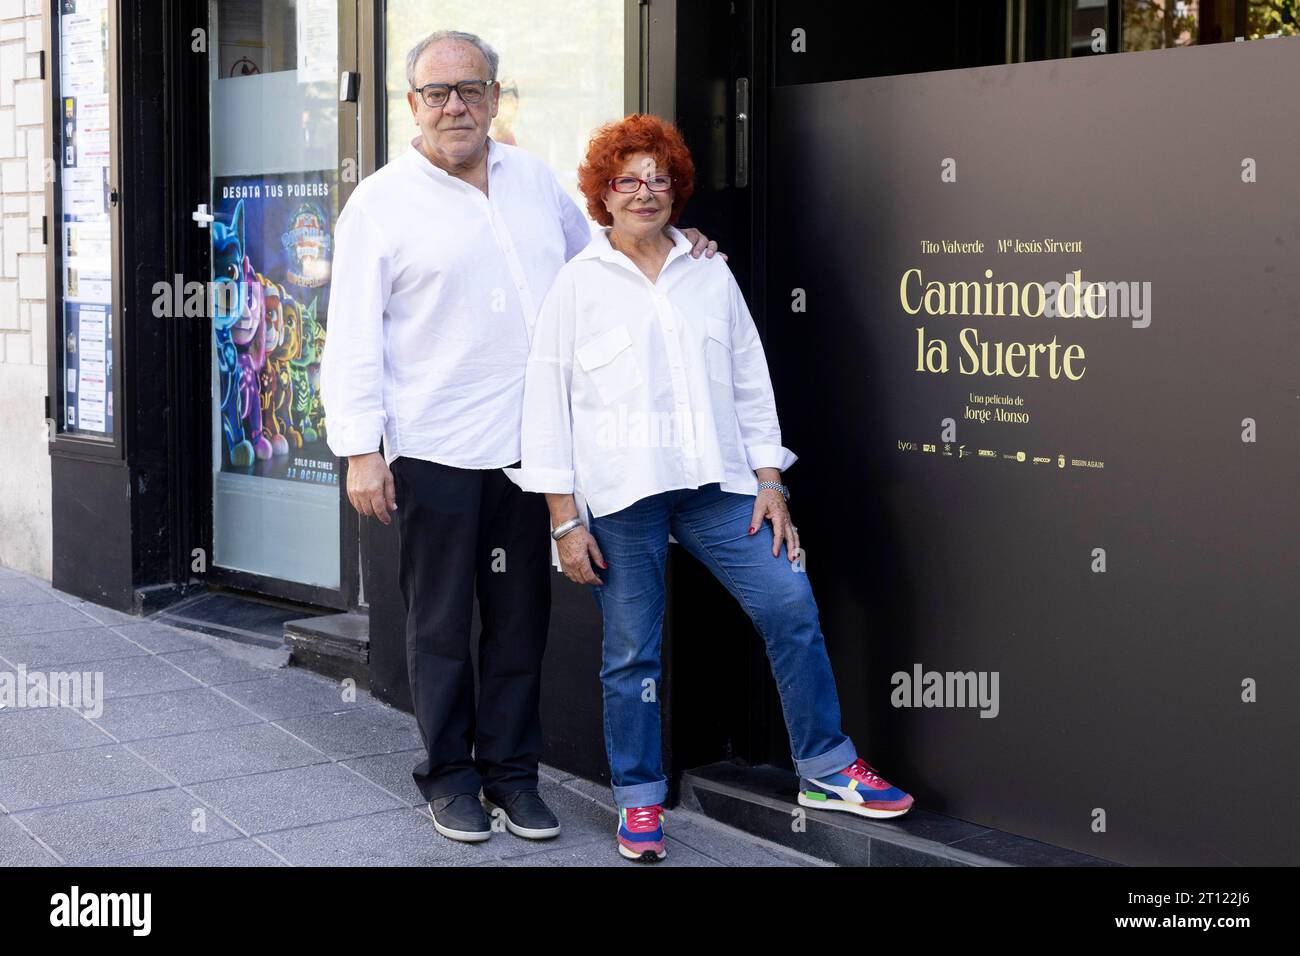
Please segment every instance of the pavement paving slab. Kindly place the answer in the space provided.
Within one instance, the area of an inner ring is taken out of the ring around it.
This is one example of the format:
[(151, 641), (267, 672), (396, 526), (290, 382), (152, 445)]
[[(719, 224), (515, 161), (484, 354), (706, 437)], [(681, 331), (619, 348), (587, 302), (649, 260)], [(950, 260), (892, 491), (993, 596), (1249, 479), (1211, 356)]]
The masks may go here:
[[(0, 672), (74, 672), (102, 680), (102, 697), (68, 706), (0, 706), (0, 867), (79, 865), (190, 867), (305, 866), (633, 866), (615, 851), (617, 817), (608, 787), (543, 765), (539, 791), (561, 821), (561, 835), (542, 842), (515, 837), (497, 820), (490, 840), (477, 844), (457, 843), (438, 834), (410, 774), (424, 753), (415, 719), (347, 684), (286, 665), (289, 655), (124, 614), (57, 591), (38, 578), (0, 567)], [(794, 866), (822, 864), (683, 809), (667, 811), (668, 859), (655, 867)]]

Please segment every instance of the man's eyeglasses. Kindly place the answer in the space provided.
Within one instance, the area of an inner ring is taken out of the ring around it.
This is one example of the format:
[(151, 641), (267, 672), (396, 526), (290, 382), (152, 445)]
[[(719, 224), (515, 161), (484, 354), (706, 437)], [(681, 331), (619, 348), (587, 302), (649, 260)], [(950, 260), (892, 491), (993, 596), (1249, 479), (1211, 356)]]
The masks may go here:
[(637, 192), (643, 183), (653, 192), (665, 192), (672, 188), (673, 180), (671, 176), (654, 176), (648, 180), (627, 176), (614, 178), (609, 181), (610, 188), (615, 192), (628, 194)]
[(440, 108), (445, 106), (450, 96), (451, 90), (455, 90), (463, 103), (468, 106), (482, 102), (494, 80), (464, 80), (454, 84), (433, 83), (414, 89), (429, 108)]

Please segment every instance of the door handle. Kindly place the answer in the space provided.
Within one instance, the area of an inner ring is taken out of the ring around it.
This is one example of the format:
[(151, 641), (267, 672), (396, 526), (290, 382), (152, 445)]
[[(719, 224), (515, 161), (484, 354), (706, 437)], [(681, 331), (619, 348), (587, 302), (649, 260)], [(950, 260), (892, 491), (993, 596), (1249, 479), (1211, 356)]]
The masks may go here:
[(360, 77), (358, 73), (351, 71), (342, 71), (339, 80), (339, 102), (357, 102)]
[(737, 188), (747, 188), (749, 176), (749, 158), (750, 154), (749, 135), (750, 123), (749, 82), (748, 78), (743, 77), (736, 80), (736, 109), (735, 128), (736, 142), (735, 165), (735, 184)]

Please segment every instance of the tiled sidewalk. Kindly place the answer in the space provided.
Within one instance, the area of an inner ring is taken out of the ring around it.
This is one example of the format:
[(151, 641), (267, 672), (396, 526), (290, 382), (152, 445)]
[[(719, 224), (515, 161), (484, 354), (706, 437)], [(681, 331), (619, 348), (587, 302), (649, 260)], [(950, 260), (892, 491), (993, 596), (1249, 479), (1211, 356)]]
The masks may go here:
[[(615, 815), (607, 788), (544, 767), (541, 792), (560, 819), (564, 832), (554, 840), (534, 843), (501, 831), (481, 845), (459, 844), (437, 835), (409, 774), (421, 746), (414, 718), (358, 691), (355, 702), (345, 702), (340, 684), (287, 665), (287, 652), (267, 651), (122, 615), (55, 590), (43, 581), (0, 567), (0, 673), (93, 672), (103, 674), (103, 712), (96, 720), (68, 707), (0, 708), (0, 866), (109, 865), (179, 866), (382, 865), (631, 866), (614, 849)], [(820, 865), (816, 861), (725, 827), (690, 811), (668, 811), (668, 866)]]

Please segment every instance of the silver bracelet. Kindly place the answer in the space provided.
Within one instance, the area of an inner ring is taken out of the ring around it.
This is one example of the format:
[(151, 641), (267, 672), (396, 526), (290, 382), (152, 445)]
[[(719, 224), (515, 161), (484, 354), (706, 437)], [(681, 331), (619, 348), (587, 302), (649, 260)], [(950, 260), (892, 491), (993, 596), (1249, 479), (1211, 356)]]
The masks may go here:
[(575, 517), (562, 523), (551, 532), (551, 536), (554, 540), (558, 540), (582, 524), (581, 518)]
[(767, 481), (758, 483), (758, 490), (769, 489), (773, 489), (778, 491), (783, 495), (784, 499), (788, 502), (790, 496), (788, 487), (783, 483)]

